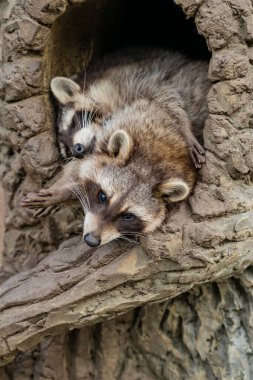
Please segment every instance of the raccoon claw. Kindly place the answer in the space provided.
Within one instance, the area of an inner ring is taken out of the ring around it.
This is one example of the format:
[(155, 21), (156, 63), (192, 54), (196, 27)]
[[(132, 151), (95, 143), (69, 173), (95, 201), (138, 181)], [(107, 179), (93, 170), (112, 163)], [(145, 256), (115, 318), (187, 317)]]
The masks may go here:
[(52, 193), (46, 189), (43, 190), (45, 191), (42, 190), (41, 189), (39, 193), (28, 193), (25, 197), (21, 199), (21, 204), (23, 207), (36, 208), (43, 207), (43, 209), (46, 205), (46, 202), (49, 201), (50, 197), (52, 197)]
[(35, 194), (37, 193), (28, 193), (27, 195), (22, 198), (20, 204), (21, 202), (21, 206), (26, 207), (30, 207), (31, 197)]
[(202, 165), (205, 161), (205, 152), (203, 147), (196, 141), (195, 143), (194, 141), (190, 149), (190, 154), (195, 167), (197, 168), (195, 169), (200, 169)]
[(41, 189), (38, 194), (43, 197), (48, 196), (52, 196), (53, 194), (53, 192), (49, 189)]
[(34, 218), (42, 217), (46, 216), (50, 213), (54, 213), (59, 210), (60, 206), (50, 205), (50, 201), (52, 197), (53, 194), (48, 189), (44, 189), (42, 190), (41, 190), (37, 193), (28, 193), (25, 197), (21, 199), (21, 206), (29, 208), (33, 210), (34, 210), (33, 217)]

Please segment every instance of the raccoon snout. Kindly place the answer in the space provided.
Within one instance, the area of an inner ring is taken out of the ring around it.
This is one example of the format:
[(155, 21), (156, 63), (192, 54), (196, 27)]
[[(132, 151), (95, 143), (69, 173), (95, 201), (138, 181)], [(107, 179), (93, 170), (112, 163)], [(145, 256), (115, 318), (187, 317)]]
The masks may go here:
[(82, 157), (84, 155), (85, 151), (85, 147), (81, 144), (78, 143), (78, 144), (73, 145), (73, 156), (77, 158)]
[(84, 240), (86, 243), (88, 245), (92, 247), (98, 247), (101, 243), (101, 239), (97, 237), (96, 237), (90, 233), (89, 233), (84, 236)]

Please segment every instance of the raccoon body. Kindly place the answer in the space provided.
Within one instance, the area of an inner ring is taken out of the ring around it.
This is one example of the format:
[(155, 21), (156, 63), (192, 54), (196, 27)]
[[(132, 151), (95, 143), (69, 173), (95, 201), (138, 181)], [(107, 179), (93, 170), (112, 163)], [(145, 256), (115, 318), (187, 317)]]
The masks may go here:
[[(49, 189), (42, 190), (38, 193), (30, 193), (22, 201), (23, 206), (35, 209), (38, 216), (44, 208), (63, 202), (67, 202), (76, 194), (83, 206), (85, 215), (84, 219), (83, 236), (86, 243), (91, 246), (98, 246), (125, 236), (142, 236), (154, 231), (165, 221), (166, 211), (174, 207), (175, 203), (185, 200), (192, 192), (197, 176), (196, 168), (203, 162), (202, 148), (193, 133), (201, 135), (203, 125), (207, 115), (206, 96), (210, 85), (207, 78), (207, 65), (202, 62), (192, 62), (179, 54), (161, 51), (137, 52), (137, 56), (124, 54), (109, 56), (99, 63), (95, 63), (87, 70), (86, 81), (83, 86), (80, 77), (75, 81), (65, 78), (54, 78), (51, 85), (52, 91), (62, 105), (63, 111), (60, 127), (62, 136), (72, 140), (65, 144), (71, 149), (78, 144), (84, 146), (84, 156), (79, 160), (73, 160), (65, 166), (62, 178)], [(74, 121), (78, 116), (79, 120), (76, 126)], [(86, 120), (80, 119), (86, 113)]]
[(149, 101), (139, 100), (115, 114), (105, 125), (105, 133), (99, 140), (94, 154), (86, 159), (80, 161), (78, 172), (78, 183), (84, 188), (88, 202), (85, 206), (84, 238), (88, 245), (103, 244), (111, 240), (126, 235), (146, 234), (153, 231), (163, 223), (168, 208), (172, 207), (174, 203), (184, 200), (192, 191), (196, 178), (196, 170), (191, 160), (185, 139), (178, 132), (177, 128), (173, 128), (173, 121), (168, 119), (167, 113)]
[[(92, 151), (98, 137), (104, 133), (104, 124), (117, 110), (122, 109), (140, 99), (145, 99), (154, 103), (177, 121), (181, 128), (180, 132), (186, 139), (191, 156), (196, 166), (199, 167), (204, 160), (203, 157), (204, 151), (200, 144), (202, 140), (202, 128), (207, 115), (206, 95), (210, 87), (210, 83), (207, 77), (208, 66), (206, 62), (200, 61), (193, 61), (178, 53), (168, 51), (147, 49), (143, 50), (132, 49), (112, 54), (90, 64), (86, 72), (78, 75), (75, 81), (66, 78), (58, 77), (54, 78), (51, 83), (51, 88), (54, 95), (60, 103), (60, 109), (58, 127), (60, 139), (74, 156), (81, 156)], [(77, 151), (78, 147), (81, 154)]]
[(74, 160), (65, 166), (64, 174), (60, 181), (52, 187), (37, 194), (31, 193), (23, 200), (23, 205), (34, 208), (49, 207), (60, 202), (66, 202), (73, 192), (80, 198), (85, 214), (84, 221), (83, 236), (86, 243), (91, 246), (98, 246), (118, 238), (122, 238), (126, 235), (131, 236), (142, 236), (154, 231), (163, 223), (166, 213), (176, 203), (186, 199), (192, 190), (196, 179), (196, 170), (190, 156), (185, 139), (179, 132), (173, 118), (170, 119), (165, 111), (152, 102), (144, 99), (135, 102), (114, 113), (110, 120), (105, 123), (103, 135), (99, 136), (93, 153), (80, 160)]

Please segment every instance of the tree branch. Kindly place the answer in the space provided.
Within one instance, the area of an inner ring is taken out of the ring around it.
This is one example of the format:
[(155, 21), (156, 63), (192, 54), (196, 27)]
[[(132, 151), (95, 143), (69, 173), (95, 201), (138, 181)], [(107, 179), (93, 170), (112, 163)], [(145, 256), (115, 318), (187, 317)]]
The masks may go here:
[[(182, 228), (174, 224), (166, 225), (167, 231), (162, 231), (142, 241), (142, 245), (131, 243), (127, 244), (111, 243), (96, 250), (88, 249), (79, 238), (73, 238), (60, 246), (59, 250), (51, 254), (33, 269), (16, 275), (4, 283), (0, 290), (0, 356), (2, 365), (12, 360), (18, 351), (26, 351), (40, 342), (47, 336), (58, 334), (64, 330), (76, 328), (114, 317), (131, 309), (149, 302), (157, 302), (174, 297), (201, 283), (222, 279), (242, 271), (253, 262), (252, 248), (253, 244), (253, 211), (226, 217), (217, 220), (186, 225)], [(168, 234), (168, 229), (174, 230)]]

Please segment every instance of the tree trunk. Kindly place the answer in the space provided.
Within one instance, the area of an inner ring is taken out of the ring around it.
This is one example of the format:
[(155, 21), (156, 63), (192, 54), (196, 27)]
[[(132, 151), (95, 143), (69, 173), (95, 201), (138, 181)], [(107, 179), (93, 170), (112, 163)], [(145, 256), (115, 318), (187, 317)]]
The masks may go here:
[[(0, 83), (0, 98), (5, 110), (0, 126), (1, 139), (0, 162), (6, 201), (5, 235), (0, 294), (0, 373), (0, 379), (76, 379), (119, 380), (156, 379), (253, 379), (253, 324), (252, 320), (253, 294), (253, 189), (252, 185), (253, 151), (252, 117), (253, 113), (252, 46), (253, 41), (252, 4), (247, 0), (176, 0), (183, 10), (168, 0), (142, 2), (107, 0), (13, 0), (10, 14), (7, 1), (1, 2), (5, 21), (3, 28), (3, 68)], [(137, 244), (109, 244), (96, 250), (85, 248), (80, 239), (81, 219), (77, 210), (63, 208), (44, 218), (36, 221), (28, 210), (19, 207), (21, 197), (28, 191), (35, 191), (50, 184), (61, 166), (54, 133), (54, 112), (48, 91), (50, 79), (56, 75), (72, 75), (88, 63), (92, 56), (133, 42), (142, 43), (153, 42), (157, 44), (179, 49), (195, 57), (208, 57), (205, 40), (211, 53), (209, 75), (213, 83), (208, 99), (210, 113), (204, 131), (207, 162), (201, 171), (197, 186), (188, 203), (181, 205), (159, 231)]]

